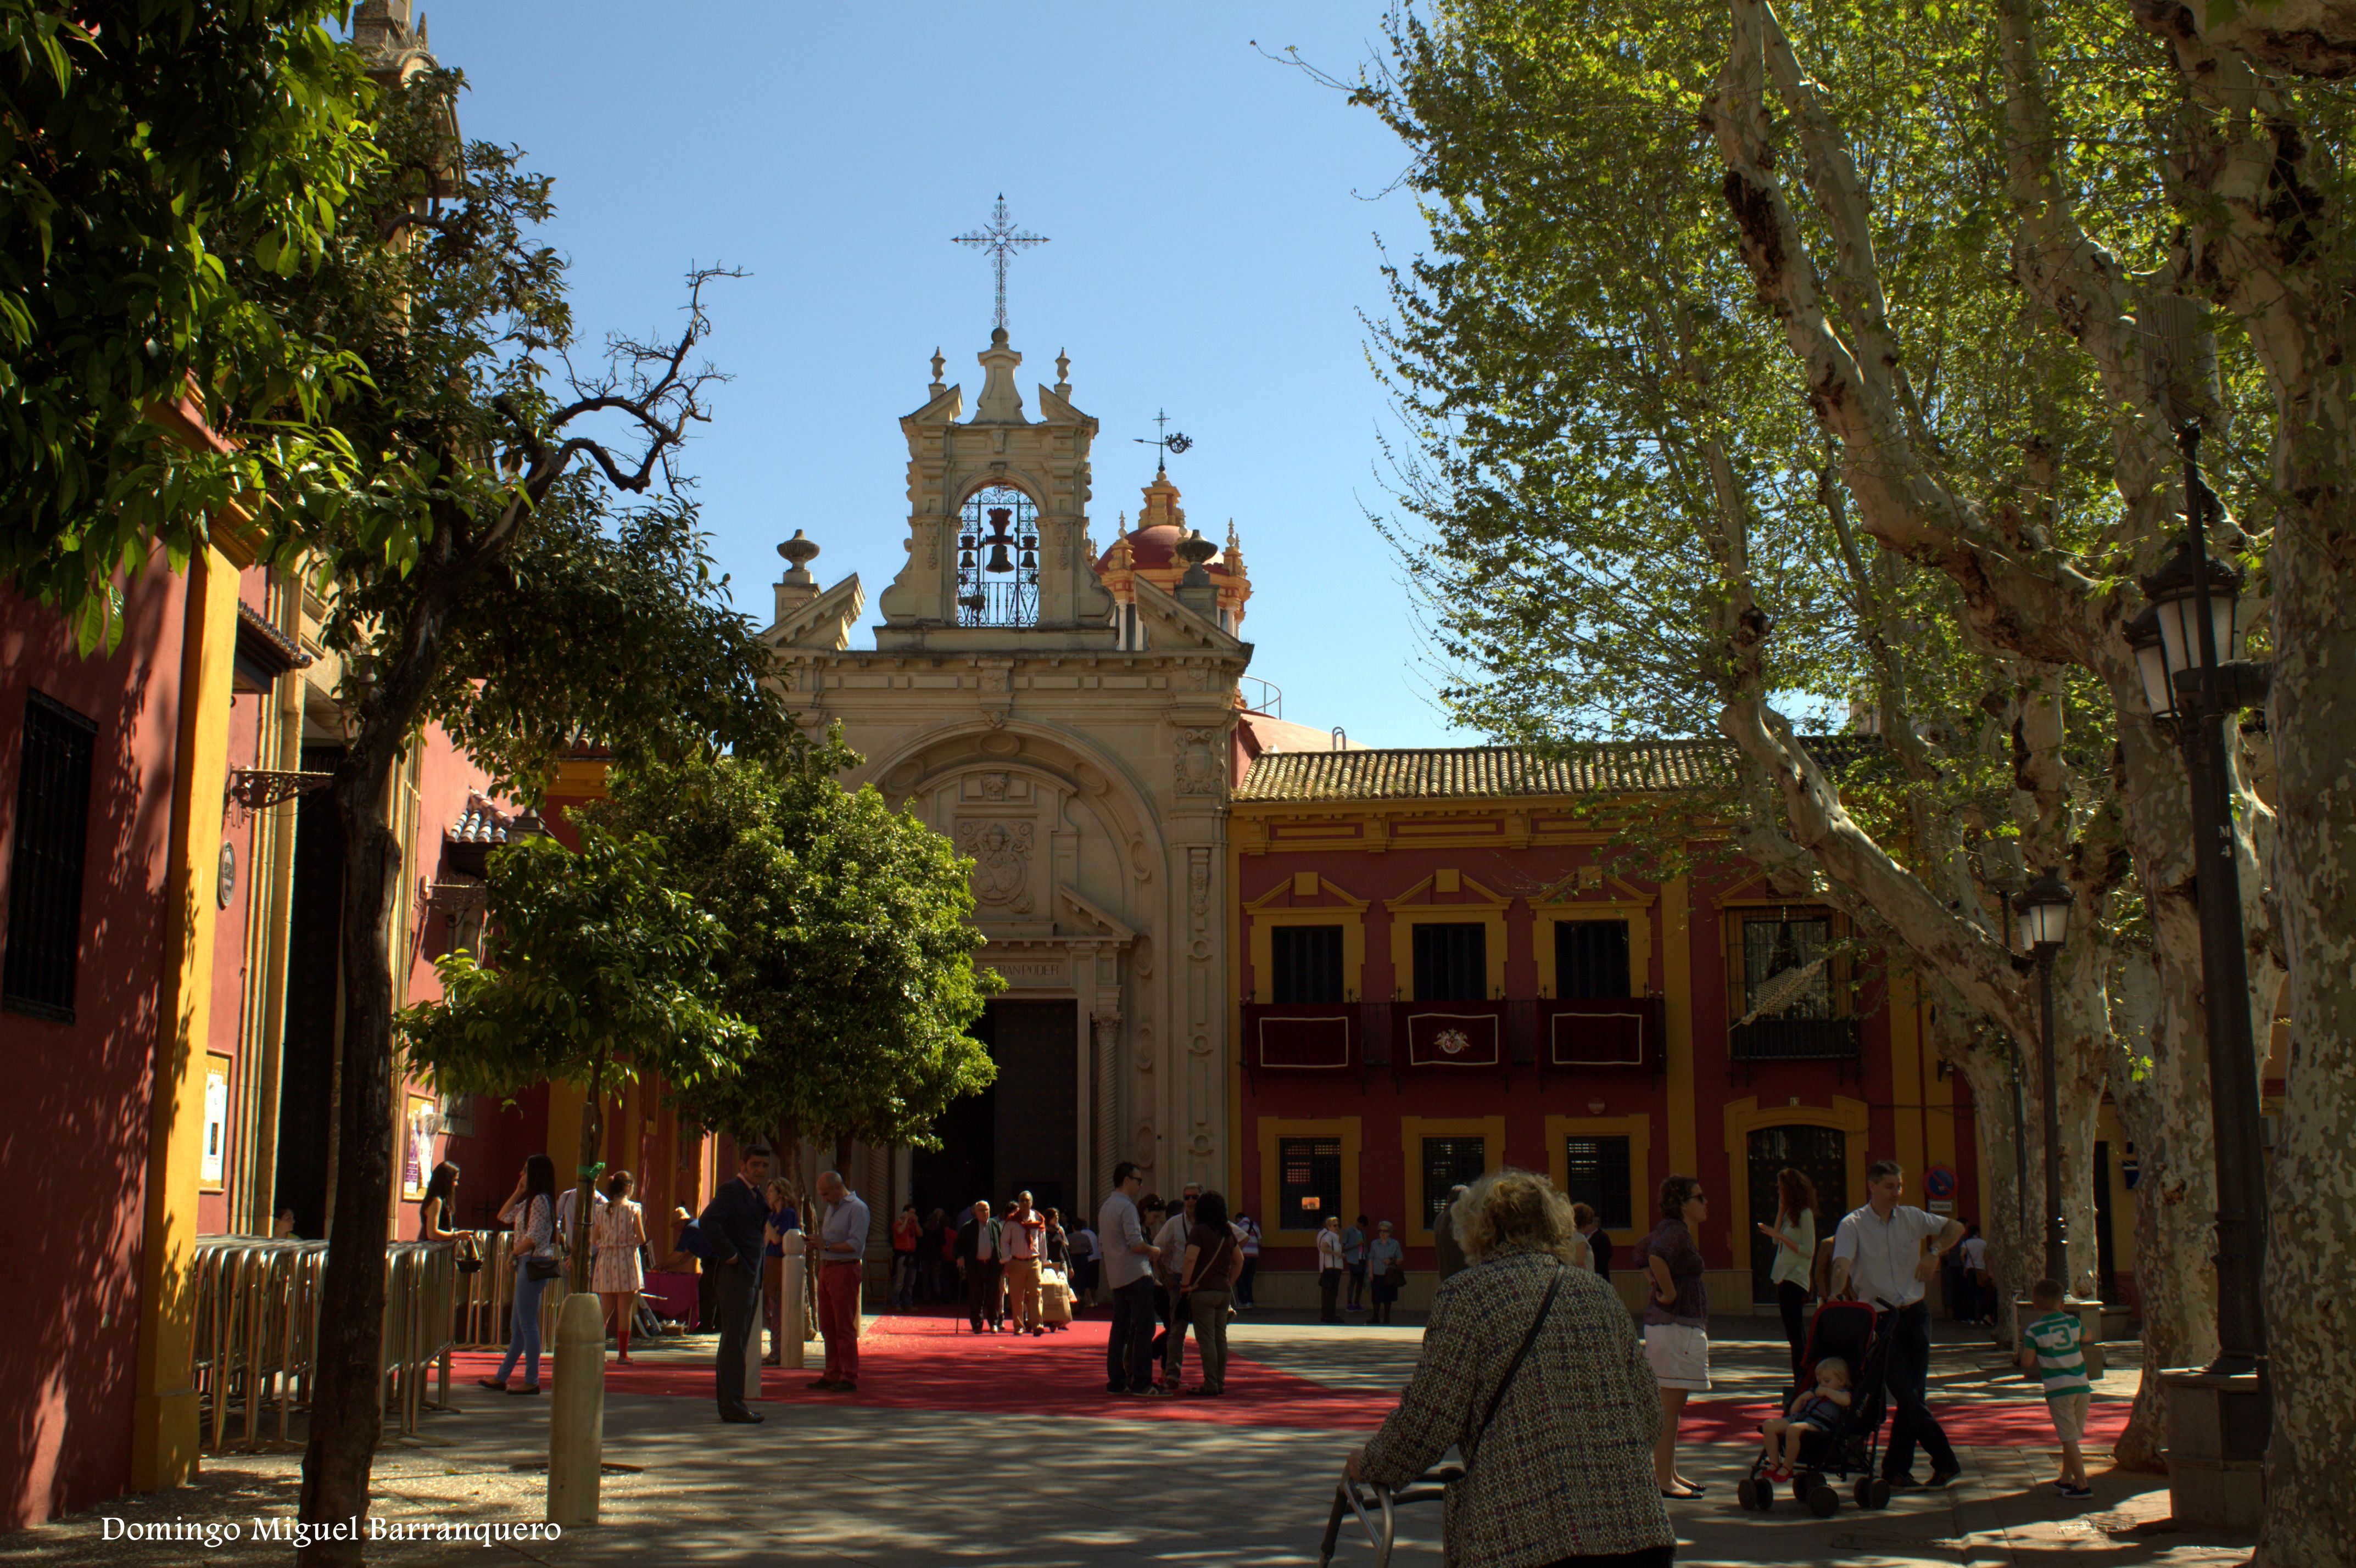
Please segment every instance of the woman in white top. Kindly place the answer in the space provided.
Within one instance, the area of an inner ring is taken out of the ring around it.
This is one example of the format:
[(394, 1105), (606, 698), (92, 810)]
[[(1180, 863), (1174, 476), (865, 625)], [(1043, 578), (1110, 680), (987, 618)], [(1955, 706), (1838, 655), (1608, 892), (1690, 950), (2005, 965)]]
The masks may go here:
[(1799, 1378), (1804, 1362), (1806, 1339), (1806, 1311), (1812, 1297), (1811, 1283), (1817, 1240), (1815, 1211), (1817, 1198), (1813, 1182), (1798, 1170), (1787, 1167), (1777, 1173), (1779, 1211), (1773, 1224), (1760, 1223), (1757, 1228), (1761, 1235), (1775, 1244), (1776, 1252), (1771, 1273), (1789, 1346), (1794, 1381)]
[(1316, 1236), (1321, 1296), (1321, 1323), (1338, 1323), (1342, 1321), (1337, 1306), (1337, 1296), (1345, 1268), (1340, 1215), (1327, 1215)]
[[(528, 1157), (512, 1194), (499, 1211), (498, 1220), (513, 1226), (515, 1276), (509, 1346), (496, 1376), (479, 1381), (482, 1387), (519, 1395), (535, 1395), (541, 1392), (539, 1372), (541, 1352), (540, 1309), (541, 1297), (555, 1271), (534, 1275), (533, 1264), (552, 1264), (557, 1256), (554, 1242), (555, 1167), (545, 1153)], [(508, 1381), (520, 1355), (526, 1361), (526, 1382), (510, 1388)]]
[(627, 1364), (630, 1327), (644, 1278), (640, 1249), (646, 1242), (642, 1207), (629, 1198), (635, 1180), (626, 1170), (614, 1172), (605, 1183), (605, 1202), (595, 1209), (591, 1234), (594, 1249), (591, 1288), (600, 1296), (609, 1329), (616, 1340), (619, 1363)]

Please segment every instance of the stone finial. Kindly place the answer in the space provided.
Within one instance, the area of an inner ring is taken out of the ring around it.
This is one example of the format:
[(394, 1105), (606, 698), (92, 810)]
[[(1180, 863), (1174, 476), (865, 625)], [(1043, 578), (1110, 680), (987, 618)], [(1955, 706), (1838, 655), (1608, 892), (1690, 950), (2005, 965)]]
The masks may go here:
[(1055, 360), (1058, 379), (1053, 389), (1058, 398), (1068, 399), (1070, 389), (1068, 379), (1069, 357), (1067, 352), (1060, 349)]
[(776, 545), (777, 552), (787, 561), (787, 569), (775, 587), (776, 621), (784, 622), (795, 607), (815, 597), (818, 592), (817, 581), (808, 563), (820, 552), (820, 547), (798, 528), (791, 539)]
[(779, 544), (776, 548), (778, 553), (787, 560), (793, 570), (805, 570), (809, 561), (821, 553), (821, 548), (817, 542), (808, 539), (803, 529), (798, 528), (791, 539)]
[(938, 347), (931, 357), (932, 379), (928, 389), (933, 396), (937, 397), (947, 389), (944, 378), (946, 359)]
[(1022, 354), (1011, 348), (1006, 329), (999, 326), (991, 333), (991, 347), (977, 357), (987, 376), (970, 423), (981, 424), (1000, 423), (1020, 425), (1027, 423), (1014, 383), (1013, 373), (1023, 361)]
[(1173, 546), (1173, 554), (1186, 564), (1187, 570), (1181, 581), (1183, 585), (1210, 581), (1204, 564), (1219, 551), (1217, 545), (1196, 530), (1190, 530)]

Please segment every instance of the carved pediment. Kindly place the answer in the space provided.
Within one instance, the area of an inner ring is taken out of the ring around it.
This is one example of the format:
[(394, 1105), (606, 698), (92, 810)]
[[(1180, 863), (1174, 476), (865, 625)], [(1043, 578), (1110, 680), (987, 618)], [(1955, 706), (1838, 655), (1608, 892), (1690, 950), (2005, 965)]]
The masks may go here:
[(1157, 648), (1194, 647), (1218, 652), (1244, 653), (1248, 645), (1210, 620), (1205, 618), (1141, 575), (1132, 581), (1138, 609), (1154, 634), (1151, 645)]
[(848, 648), (850, 628), (864, 609), (864, 596), (860, 578), (855, 573), (789, 610), (764, 635), (773, 647), (797, 646), (843, 650)]
[(1077, 928), (1077, 933), (1117, 945), (1125, 945), (1134, 942), (1136, 934), (1133, 931), (1072, 889), (1058, 886), (1057, 912)]

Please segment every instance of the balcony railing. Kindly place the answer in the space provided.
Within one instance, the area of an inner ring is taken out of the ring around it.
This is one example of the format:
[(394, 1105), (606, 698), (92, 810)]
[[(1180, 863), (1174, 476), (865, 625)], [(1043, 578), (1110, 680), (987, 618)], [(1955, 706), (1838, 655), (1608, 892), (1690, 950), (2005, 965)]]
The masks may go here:
[(1831, 1060), (1843, 1061), (1858, 1059), (1861, 1051), (1858, 1020), (1854, 1018), (1763, 1018), (1732, 1027), (1730, 1036), (1730, 1055), (1736, 1061)]

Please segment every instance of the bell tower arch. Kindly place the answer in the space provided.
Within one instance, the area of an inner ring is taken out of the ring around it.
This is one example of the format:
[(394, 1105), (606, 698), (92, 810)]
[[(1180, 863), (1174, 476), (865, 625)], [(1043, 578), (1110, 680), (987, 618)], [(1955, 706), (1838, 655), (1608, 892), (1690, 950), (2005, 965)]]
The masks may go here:
[(1001, 325), (978, 357), (986, 377), (971, 419), (962, 419), (962, 389), (939, 379), (945, 360), (937, 353), (929, 401), (900, 421), (908, 444), (909, 561), (880, 598), (879, 649), (1112, 648), (1112, 600), (1095, 573), (1086, 538), (1091, 447), (1099, 422), (1070, 403), (1066, 357), (1058, 357), (1059, 382), (1034, 388), (1041, 418), (1027, 418), (1014, 376), (1023, 359)]

